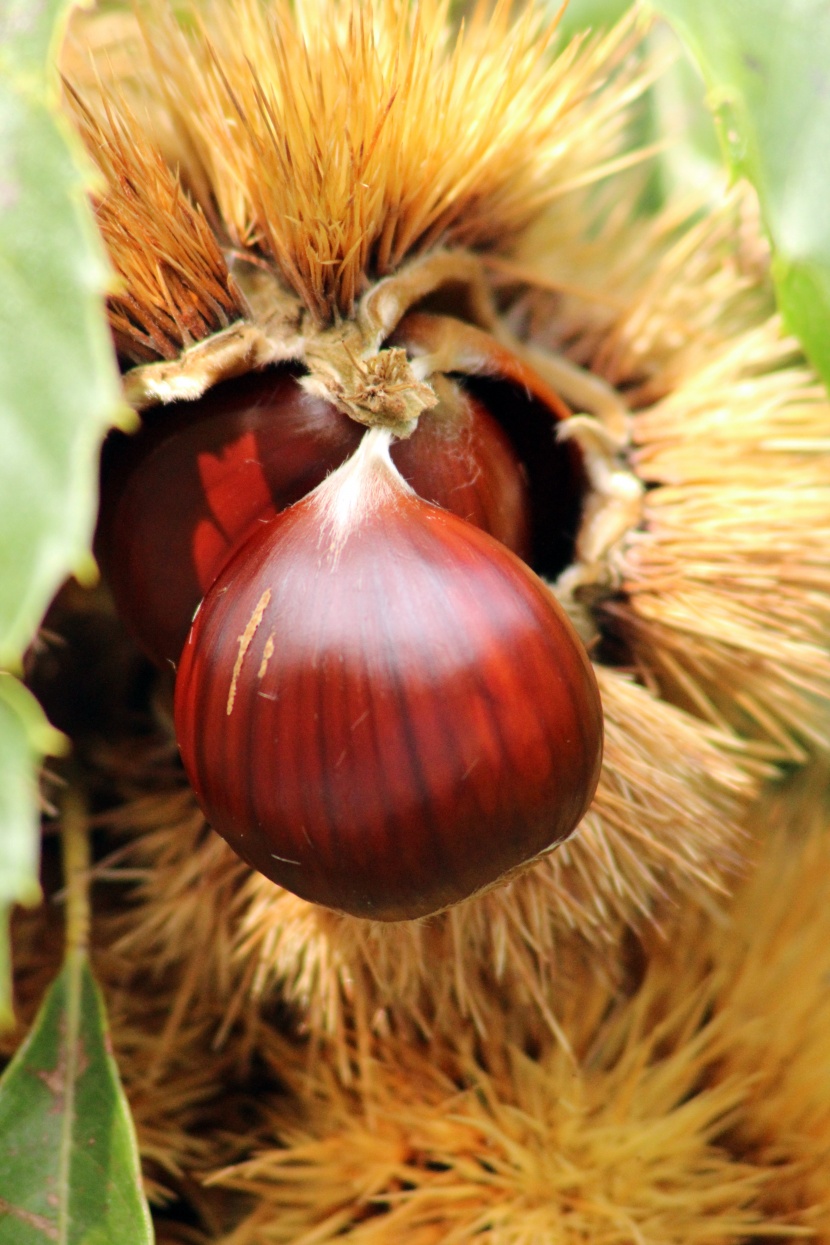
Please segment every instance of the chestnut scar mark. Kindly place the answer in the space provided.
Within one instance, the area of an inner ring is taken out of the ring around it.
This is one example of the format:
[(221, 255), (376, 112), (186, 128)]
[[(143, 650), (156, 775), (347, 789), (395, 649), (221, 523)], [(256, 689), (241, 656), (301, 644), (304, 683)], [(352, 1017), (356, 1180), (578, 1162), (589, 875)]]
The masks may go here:
[(259, 668), (257, 677), (260, 681), (265, 675), (268, 663), (274, 652), (274, 633), (272, 632), (268, 637), (265, 644), (261, 663)]
[(238, 681), (245, 656), (259, 626), (272, 594), (270, 589), (266, 589), (263, 593), (249, 620), (244, 632), (239, 636), (239, 649), (233, 671), (226, 709), (226, 714), (230, 716), (234, 706)]

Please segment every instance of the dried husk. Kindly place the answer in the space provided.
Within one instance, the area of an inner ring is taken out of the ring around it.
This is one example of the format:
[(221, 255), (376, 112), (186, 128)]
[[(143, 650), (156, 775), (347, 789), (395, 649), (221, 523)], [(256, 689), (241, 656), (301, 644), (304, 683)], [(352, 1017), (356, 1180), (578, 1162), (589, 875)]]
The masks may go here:
[(748, 1080), (751, 1090), (729, 1133), (730, 1149), (778, 1171), (775, 1182), (762, 1196), (769, 1214), (784, 1214), (808, 1228), (816, 1242), (830, 1242), (830, 1064), (830, 921), (826, 900), (826, 880), (830, 866), (830, 814), (826, 768), (819, 768), (795, 781), (769, 804), (769, 839), (756, 849), (756, 869), (740, 892), (725, 926), (709, 926), (696, 946), (698, 963), (704, 966), (712, 1009), (723, 1028), (711, 1081), (720, 1083), (736, 1076)]
[(223, 1242), (417, 1241), (672, 1241), (830, 1240), (830, 1061), (827, 984), (830, 958), (825, 882), (830, 851), (826, 773), (821, 770), (769, 797), (766, 841), (753, 840), (754, 867), (728, 913), (711, 914), (689, 905), (629, 957), (625, 987), (609, 990), (599, 977), (586, 975), (563, 993), (562, 1026), (568, 1043), (517, 1044), (508, 1017), (481, 1042), (462, 1028), (451, 1042), (416, 1043), (389, 1038), (352, 1057), (367, 1066), (348, 1089), (327, 1062), (308, 1066), (278, 1040), (269, 1055), (294, 1090), (270, 1121), (278, 1144), (211, 1178), (218, 1185), (256, 1194), (256, 1207)]
[(216, 1173), (211, 1183), (255, 1197), (254, 1210), (221, 1241), (225, 1245), (306, 1244), (344, 1239), (364, 1243), (403, 1240), (417, 1243), (485, 1241), (507, 1245), (550, 1240), (625, 1245), (631, 1241), (724, 1242), (788, 1235), (800, 1218), (764, 1208), (780, 1172), (776, 1166), (733, 1155), (724, 1140), (748, 1098), (753, 1073), (723, 1075), (716, 1086), (700, 1088), (726, 1026), (706, 1018), (707, 997), (701, 989), (678, 991), (672, 975), (656, 969), (626, 998), (587, 976), (571, 995), (563, 1021), (571, 1050), (556, 1042), (531, 1052), (494, 1023), (487, 1041), (476, 1043), (461, 1029), (451, 1046), (435, 1039), (425, 1045), (388, 1038), (361, 1057), (360, 1089), (347, 1090), (329, 1062), (319, 1061), (311, 1072), (277, 1041), (263, 1054), (287, 1078), (297, 1098), (272, 1117), (273, 1141), (242, 1164)]

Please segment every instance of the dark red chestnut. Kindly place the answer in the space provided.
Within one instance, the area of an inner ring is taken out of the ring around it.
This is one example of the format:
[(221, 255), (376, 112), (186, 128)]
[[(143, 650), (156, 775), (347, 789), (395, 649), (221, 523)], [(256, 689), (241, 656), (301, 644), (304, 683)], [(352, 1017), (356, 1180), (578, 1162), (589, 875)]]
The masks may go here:
[(421, 497), (454, 513), (490, 534), (523, 559), (529, 559), (531, 544), (530, 503), (527, 476), (507, 435), (483, 403), (451, 382), (445, 380), (438, 388), (441, 398), (438, 406), (422, 414), (415, 432), (409, 439), (393, 442), (390, 453), (393, 461), (405, 479)]
[[(235, 548), (259, 525), (307, 494), (354, 450), (366, 430), (323, 399), (307, 394), (292, 373), (282, 369), (227, 382), (197, 401), (163, 409), (133, 439), (117, 434), (107, 445), (102, 466), (102, 505), (96, 549), (121, 614), (146, 652), (160, 664), (178, 661), (197, 604)], [(507, 436), (482, 404), (445, 379), (439, 405), (423, 415), (412, 437), (395, 445), (392, 454), (419, 494), (477, 524), (525, 557), (530, 547), (530, 508), (526, 475)]]
[(399, 324), (389, 342), (403, 348), (414, 362), (426, 358), (431, 368), (461, 376), (465, 393), (482, 404), (508, 436), (527, 474), (530, 505), (530, 548), (524, 557), (540, 575), (553, 580), (573, 562), (588, 482), (581, 451), (574, 439), (557, 439), (557, 425), (572, 414), (567, 405), (545, 379), (521, 356), (485, 331), (452, 316), (412, 311)]
[(225, 382), (200, 399), (152, 411), (136, 436), (114, 435), (105, 444), (102, 465), (102, 501), (95, 550), (113, 592), (117, 610), (147, 654), (160, 664), (177, 661), (198, 603), (233, 550), (258, 525), (308, 493), (355, 450), (365, 429), (324, 401), (305, 392), (288, 370), (274, 370)]
[(522, 561), (482, 530), (421, 499), (404, 482), (388, 455), (389, 433), (373, 429), (353, 456), (311, 494), (263, 527), (238, 549), (203, 599), (181, 657), (175, 699), (176, 731), (188, 775), (207, 818), (248, 864), (305, 899), (362, 917), (397, 920), (424, 916), (463, 900), (568, 836), (584, 816), (598, 781), (602, 747), (602, 712), (594, 675), (583, 646), (548, 589)]

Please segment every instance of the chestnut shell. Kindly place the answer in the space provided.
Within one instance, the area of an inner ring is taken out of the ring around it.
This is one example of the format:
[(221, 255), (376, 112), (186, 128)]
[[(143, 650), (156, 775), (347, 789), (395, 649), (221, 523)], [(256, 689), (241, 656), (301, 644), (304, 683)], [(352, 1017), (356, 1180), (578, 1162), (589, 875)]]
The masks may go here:
[(417, 497), (403, 485), (366, 513), (336, 548), (328, 544), (320, 498), (323, 487), (269, 523), (238, 550), (205, 596), (183, 652), (176, 685), (175, 726), (186, 771), (209, 821), (250, 865), (303, 898), (359, 916), (392, 921), (429, 915), (473, 894), (571, 834), (590, 804), (599, 777), (602, 747), (602, 712), (595, 678), (583, 646), (547, 587), (519, 559), (483, 531)]

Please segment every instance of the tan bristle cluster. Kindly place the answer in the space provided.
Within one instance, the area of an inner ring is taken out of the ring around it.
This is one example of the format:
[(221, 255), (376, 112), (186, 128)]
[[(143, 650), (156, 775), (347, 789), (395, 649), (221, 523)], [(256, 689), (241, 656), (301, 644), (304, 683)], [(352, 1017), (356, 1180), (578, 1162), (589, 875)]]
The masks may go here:
[[(761, 271), (763, 253), (755, 224), (748, 218), (746, 190), (739, 190), (699, 222), (679, 231), (683, 215), (672, 209), (643, 229), (628, 222), (566, 252), (550, 229), (547, 253), (538, 259), (537, 291), (529, 300), (536, 338), (552, 349), (563, 349), (626, 395), (632, 406), (630, 464), (646, 488), (641, 523), (627, 533), (610, 559), (621, 593), (603, 606), (605, 626), (620, 640), (644, 683), (697, 717), (756, 742), (757, 756), (802, 761), (809, 747), (826, 748), (826, 703), (830, 688), (830, 661), (826, 641), (830, 610), (830, 469), (827, 394), (807, 368), (770, 307), (771, 294)], [(575, 265), (579, 265), (580, 292), (570, 291)]]
[(767, 800), (766, 841), (753, 843), (754, 868), (729, 913), (708, 914), (692, 906), (666, 919), (661, 935), (649, 937), (625, 989), (609, 988), (595, 972), (560, 984), (560, 1013), (566, 1044), (548, 1041), (530, 1054), (514, 1041), (507, 1011), (494, 1018), (485, 1041), (463, 1032), (425, 1044), (389, 1037), (351, 1056), (360, 1074), (347, 1089), (331, 1061), (307, 1065), (302, 1054), (279, 1038), (264, 1038), (263, 1060), (278, 1069), (296, 1098), (271, 1110), (272, 1143), (245, 1163), (214, 1175), (216, 1185), (256, 1195), (256, 1206), (222, 1245), (274, 1245), (349, 1240), (374, 1245), (390, 1240), (525, 1244), (529, 1242), (743, 1242), (767, 1239), (830, 1241), (830, 1024), (828, 992), (830, 933), (825, 897), (829, 852), (826, 770), (818, 769)]
[(124, 100), (107, 102), (97, 118), (70, 87), (68, 95), (72, 116), (106, 183), (94, 203), (98, 225), (117, 273), (118, 287), (108, 298), (108, 312), (116, 350), (123, 360), (137, 363), (178, 357), (182, 350), (243, 317), (246, 302), (230, 274), (219, 244), (201, 212), (187, 197), (177, 176), (145, 134), (141, 123)]
[(320, 1062), (309, 1073), (300, 1058), (276, 1037), (262, 1049), (263, 1060), (283, 1077), (296, 1096), (296, 1105), (272, 1112), (272, 1142), (243, 1164), (216, 1174), (211, 1183), (255, 1198), (254, 1208), (222, 1242), (226, 1245), (316, 1245), (339, 1241), (378, 1245), (397, 1240), (412, 1245), (464, 1245), (478, 1241), (501, 1245), (583, 1244), (614, 1245), (659, 1241), (663, 1245), (718, 1245), (783, 1234), (786, 1221), (765, 1213), (760, 1201), (778, 1176), (775, 1168), (733, 1158), (722, 1140), (750, 1089), (751, 1075), (724, 1078), (718, 1086), (699, 1093), (700, 1082), (713, 1055), (720, 1025), (705, 1022), (702, 992), (671, 999), (666, 978), (647, 979), (633, 999), (621, 1000), (588, 976), (570, 1001), (566, 1024), (574, 1053), (556, 1044), (531, 1056), (495, 1025), (488, 1041), (476, 1046), (461, 1033), (451, 1045), (434, 1041), (427, 1045), (387, 1038), (370, 1056), (354, 1090), (345, 1089), (330, 1063)]
[(630, 541), (621, 565), (626, 602), (619, 615), (636, 660), (648, 663), (666, 693), (717, 725), (729, 722), (745, 735), (766, 740), (789, 760), (800, 760), (804, 744), (826, 748), (826, 712), (820, 705), (830, 692), (830, 669), (826, 641), (830, 612), (830, 576), (826, 556), (830, 531), (830, 486), (827, 394), (795, 358), (792, 343), (781, 340), (780, 326), (773, 320), (737, 338), (651, 409), (635, 417), (635, 463), (642, 480), (658, 485), (647, 497), (645, 533)]
[[(554, 59), (556, 20), (531, 7), (518, 15), (510, 2), (477, 5), (463, 25), (453, 33), (447, 0), (409, 6), (381, 0), (371, 5), (314, 0), (301, 6), (245, 0), (177, 11), (181, 26), (163, 0), (150, 0), (139, 9), (149, 66), (129, 89), (155, 119), (165, 150), (172, 146), (185, 183), (234, 250), (269, 260), (320, 322), (350, 311), (370, 278), (394, 271), (406, 257), (437, 244), (503, 248), (553, 195), (612, 171), (629, 100), (643, 88), (630, 56), (632, 33), (572, 45)], [(138, 150), (136, 173), (150, 165), (146, 197), (158, 196), (160, 213), (171, 195), (149, 152)], [(116, 139), (116, 159), (108, 162), (116, 196), (129, 150)], [(623, 78), (612, 102), (600, 94), (602, 84), (615, 73)], [(142, 302), (145, 274), (135, 273), (133, 297)], [(127, 240), (110, 234), (117, 264)], [(200, 249), (199, 237), (179, 243)], [(86, 127), (94, 150), (100, 137)]]
[(698, 946), (700, 958), (707, 963), (713, 1011), (722, 1029), (716, 1065), (718, 1079), (746, 1078), (751, 1092), (730, 1133), (731, 1148), (769, 1167), (778, 1166), (779, 1176), (763, 1197), (769, 1212), (797, 1216), (819, 1245), (830, 1243), (830, 926), (826, 889), (830, 860), (830, 817), (827, 806), (827, 772), (824, 766), (793, 785), (785, 798), (770, 803), (769, 840), (757, 851), (758, 869), (739, 895), (728, 925), (709, 928)]

